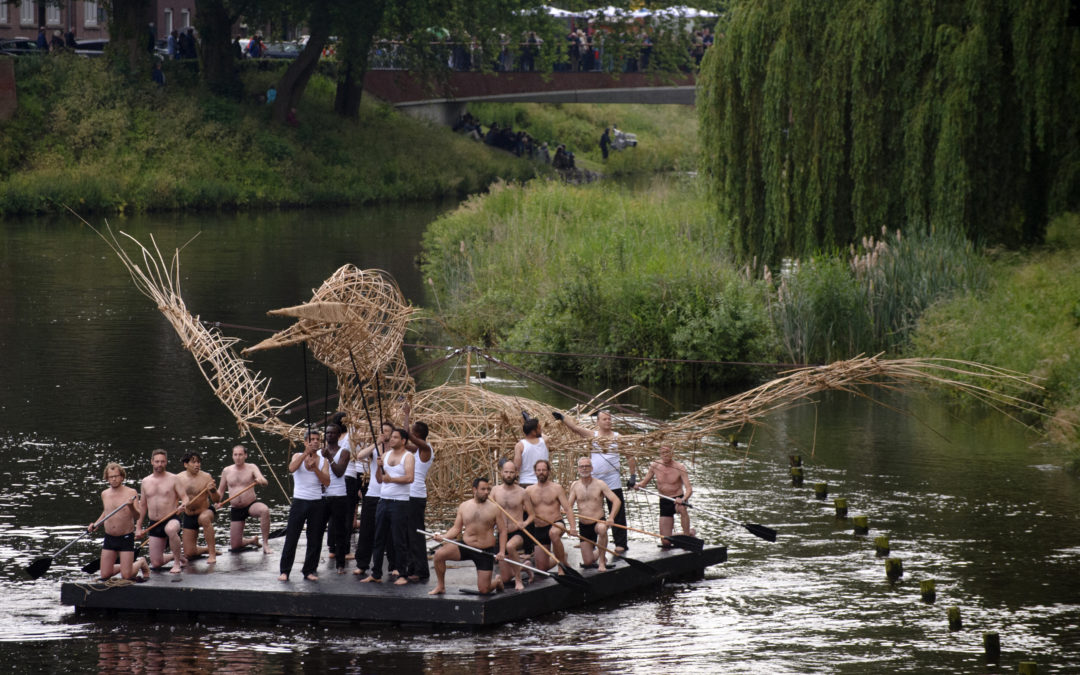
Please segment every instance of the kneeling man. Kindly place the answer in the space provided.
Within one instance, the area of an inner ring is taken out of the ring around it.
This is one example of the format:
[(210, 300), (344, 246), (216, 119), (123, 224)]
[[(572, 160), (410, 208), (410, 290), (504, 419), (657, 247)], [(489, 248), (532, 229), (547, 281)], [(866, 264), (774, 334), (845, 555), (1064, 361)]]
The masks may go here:
[[(480, 594), (487, 594), (502, 587), (501, 579), (492, 584), (492, 575), (495, 561), (501, 562), (505, 554), (507, 529), (505, 519), (496, 505), (488, 500), (491, 488), (487, 478), (478, 478), (473, 481), (474, 498), (459, 505), (453, 526), (443, 534), (434, 537), (437, 542), (460, 537), (465, 544), (485, 551), (480, 553), (447, 542), (435, 553), (434, 564), (438, 584), (428, 594), (433, 595), (445, 593), (446, 560), (473, 560), (477, 570), (477, 587)], [(496, 539), (495, 529), (499, 533)]]

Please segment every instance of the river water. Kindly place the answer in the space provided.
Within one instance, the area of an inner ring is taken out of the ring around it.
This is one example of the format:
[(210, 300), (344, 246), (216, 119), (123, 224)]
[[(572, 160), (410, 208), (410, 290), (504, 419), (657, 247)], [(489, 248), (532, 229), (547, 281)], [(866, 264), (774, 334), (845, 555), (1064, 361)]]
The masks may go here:
[[(1036, 435), (990, 411), (966, 409), (924, 391), (886, 397), (907, 415), (846, 395), (822, 395), (817, 403), (769, 419), (748, 447), (711, 448), (690, 457), (699, 505), (780, 530), (775, 545), (754, 538), (743, 529), (701, 515), (694, 524), (708, 541), (728, 544), (729, 562), (709, 569), (704, 580), (488, 631), (411, 631), (77, 620), (58, 600), (61, 581), (85, 578), (76, 570), (96, 555), (98, 542), (83, 540), (57, 559), (46, 576), (31, 582), (19, 569), (39, 555), (56, 551), (100, 512), (101, 467), (114, 458), (144, 476), (150, 448), (166, 447), (174, 459), (189, 448), (224, 455), (238, 433), (159, 312), (134, 287), (115, 257), (93, 233), (69, 217), (5, 223), (0, 233), (0, 353), (5, 358), (0, 398), (0, 562), (0, 670), (46, 671), (130, 670), (140, 672), (211, 670), (224, 673), (349, 671), (532, 672), (1016, 672), (1018, 661), (1036, 661), (1040, 672), (1080, 672), (1080, 486), (1059, 468), (1062, 458)], [(447, 204), (277, 214), (154, 216), (115, 220), (111, 224), (147, 242), (151, 232), (166, 253), (190, 241), (182, 255), (183, 295), (190, 310), (209, 320), (277, 329), (288, 323), (265, 316), (266, 310), (303, 302), (330, 272), (347, 262), (391, 271), (407, 297), (420, 305), (423, 285), (414, 263), (423, 229)], [(302, 394), (304, 365), (298, 349), (262, 354), (254, 367), (273, 377), (273, 393), (286, 401)], [(647, 396), (629, 400), (654, 417), (679, 415), (722, 396), (719, 391), (664, 391), (675, 410)], [(872, 546), (873, 536), (887, 536), (906, 573), (891, 585)], [(569, 402), (488, 368), (490, 386), (563, 404)], [(832, 497), (846, 497), (851, 515), (868, 515), (871, 536), (854, 536), (850, 522), (835, 519)], [(652, 529), (656, 505), (636, 496), (628, 501), (632, 524)], [(982, 632), (998, 631), (1003, 646), (1000, 665), (983, 661)], [(804, 488), (790, 485), (788, 455), (803, 455), (807, 478)], [(945, 614), (948, 606), (960, 607), (965, 629), (950, 633)], [(919, 580), (936, 579), (937, 602), (921, 602)], [(461, 363), (428, 376), (430, 385), (461, 376)], [(326, 384), (309, 363), (313, 399)], [(827, 481), (830, 499), (817, 501), (811, 485)], [(250, 331), (226, 329), (249, 342), (264, 336)], [(222, 463), (207, 459), (205, 468), (217, 475)], [(631, 551), (655, 545), (631, 539)], [(413, 365), (430, 354), (410, 354)]]

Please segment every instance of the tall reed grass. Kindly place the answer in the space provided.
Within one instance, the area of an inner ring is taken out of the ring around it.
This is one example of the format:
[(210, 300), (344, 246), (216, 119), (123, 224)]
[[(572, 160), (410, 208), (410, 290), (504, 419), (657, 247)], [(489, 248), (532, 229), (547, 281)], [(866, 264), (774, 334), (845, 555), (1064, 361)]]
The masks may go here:
[[(801, 363), (826, 362), (854, 356), (860, 353), (897, 352), (903, 349), (923, 312), (935, 302), (954, 293), (975, 291), (985, 286), (987, 275), (985, 260), (962, 235), (951, 231), (927, 233), (914, 229), (906, 233), (882, 231), (881, 239), (864, 238), (857, 249), (854, 245), (844, 254), (821, 255), (805, 261), (788, 261), (776, 280), (776, 292), (770, 304), (770, 312), (788, 358)], [(773, 274), (766, 268), (765, 277), (772, 282)]]

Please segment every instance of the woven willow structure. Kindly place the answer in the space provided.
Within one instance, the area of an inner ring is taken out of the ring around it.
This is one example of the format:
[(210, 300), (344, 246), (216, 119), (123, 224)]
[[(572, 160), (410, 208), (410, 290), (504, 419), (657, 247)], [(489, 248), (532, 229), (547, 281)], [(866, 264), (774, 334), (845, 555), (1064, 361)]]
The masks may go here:
[[(591, 444), (554, 421), (555, 408), (530, 399), (494, 393), (476, 385), (444, 385), (417, 393), (402, 352), (404, 334), (414, 310), (404, 299), (395, 283), (386, 273), (345, 265), (315, 290), (310, 303), (269, 312), (298, 320), (292, 326), (245, 350), (245, 354), (302, 343), (338, 377), (340, 404), (356, 447), (367, 445), (382, 419), (401, 425), (401, 402), (412, 401), (412, 419), (427, 422), (436, 459), (428, 475), (429, 510), (433, 520), (449, 520), (458, 504), (468, 497), (472, 480), (480, 475), (496, 481), (498, 458), (510, 457), (522, 433), (523, 413), (538, 418), (551, 455), (553, 479), (567, 487), (575, 477), (576, 458), (589, 451)], [(969, 362), (939, 359), (890, 359), (860, 357), (823, 366), (794, 370), (758, 387), (707, 406), (691, 414), (640, 432), (623, 428), (619, 446), (622, 456), (645, 462), (655, 458), (660, 444), (671, 443), (683, 459), (698, 451), (703, 440), (763, 424), (766, 416), (815, 401), (814, 395), (827, 391), (843, 391), (867, 397), (871, 388), (898, 389), (914, 385), (952, 388), (981, 400), (1007, 414), (1043, 414), (1042, 408), (1026, 399), (1035, 385), (1023, 374)], [(99, 233), (121, 260), (140, 291), (156, 303), (194, 358), (213, 391), (234, 416), (243, 434), (255, 428), (295, 441), (301, 437), (301, 423), (289, 424), (280, 419), (285, 407), (268, 395), (270, 380), (252, 372), (232, 348), (238, 341), (206, 327), (184, 306), (179, 286), (179, 250), (167, 264), (154, 242), (152, 251), (122, 232), (141, 249), (142, 265), (127, 255), (110, 229)], [(601, 405), (594, 400), (574, 412), (586, 416)], [(275, 467), (263, 456), (272, 474)]]

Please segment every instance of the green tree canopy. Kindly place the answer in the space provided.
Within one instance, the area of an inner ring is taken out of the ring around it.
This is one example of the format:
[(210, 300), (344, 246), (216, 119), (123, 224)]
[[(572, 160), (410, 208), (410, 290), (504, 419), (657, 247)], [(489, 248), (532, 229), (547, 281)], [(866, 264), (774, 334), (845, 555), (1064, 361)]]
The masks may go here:
[(974, 240), (1015, 244), (1041, 241), (1049, 214), (1080, 205), (1080, 32), (1067, 0), (985, 0), (971, 3), (936, 0), (750, 0), (734, 2), (720, 29), (723, 33), (703, 64), (699, 100), (705, 164), (719, 208), (734, 221), (735, 245), (742, 256), (767, 261), (849, 243), (882, 227), (958, 228)]

